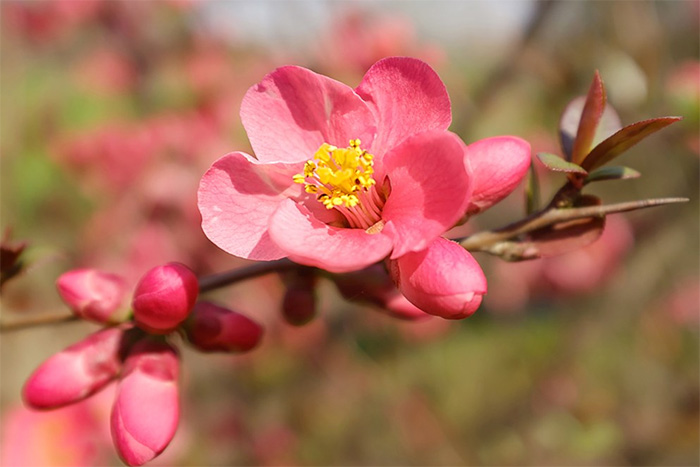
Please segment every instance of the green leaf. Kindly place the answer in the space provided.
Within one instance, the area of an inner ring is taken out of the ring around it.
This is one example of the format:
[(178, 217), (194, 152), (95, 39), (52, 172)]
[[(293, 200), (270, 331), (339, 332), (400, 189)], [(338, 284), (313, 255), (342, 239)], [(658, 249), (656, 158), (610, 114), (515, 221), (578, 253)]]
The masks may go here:
[(636, 144), (643, 139), (661, 129), (673, 123), (682, 119), (682, 117), (671, 116), (673, 117), (662, 117), (641, 121), (625, 127), (618, 131), (595, 147), (581, 163), (581, 167), (589, 171), (605, 164), (621, 154), (628, 149)]
[(596, 70), (593, 81), (589, 90), (581, 115), (572, 150), (571, 159), (573, 163), (580, 164), (592, 148), (595, 135), (606, 105), (606, 95), (604, 87), (598, 71)]
[(591, 172), (589, 174), (584, 181), (584, 184), (596, 181), (629, 179), (641, 177), (640, 172), (630, 168), (622, 166), (613, 166), (611, 167), (602, 167)]
[(582, 174), (587, 174), (587, 171), (580, 166), (571, 162), (569, 162), (554, 154), (548, 153), (538, 153), (537, 156), (541, 163), (550, 170), (560, 172)]
[(525, 189), (526, 201), (526, 214), (529, 215), (533, 213), (539, 209), (540, 201), (540, 186), (534, 166), (534, 161), (531, 161), (527, 176)]

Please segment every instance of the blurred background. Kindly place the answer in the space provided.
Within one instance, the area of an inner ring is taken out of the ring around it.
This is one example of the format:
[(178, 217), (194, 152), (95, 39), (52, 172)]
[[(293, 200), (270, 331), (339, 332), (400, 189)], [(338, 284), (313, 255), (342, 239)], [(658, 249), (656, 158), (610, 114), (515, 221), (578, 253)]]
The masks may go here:
[[(467, 142), (509, 133), (530, 140), (534, 152), (559, 152), (556, 125), (567, 101), (586, 92), (596, 69), (600, 70), (610, 100), (625, 124), (662, 115), (682, 115), (684, 120), (647, 139), (619, 159), (642, 173), (640, 179), (601, 183), (586, 190), (609, 203), (664, 196), (688, 196), (691, 202), (611, 217), (601, 239), (589, 247), (557, 258), (513, 264), (478, 253), (490, 284), (482, 309), (465, 321), (403, 322), (365, 305), (344, 301), (330, 282), (319, 284), (319, 317), (304, 327), (289, 326), (279, 316), (284, 283), (272, 274), (211, 295), (266, 325), (262, 346), (244, 356), (208, 355), (183, 350), (182, 421), (175, 440), (155, 465), (695, 465), (699, 464), (699, 354), (700, 290), (698, 217), (700, 64), (698, 1), (539, 2), (535, 1), (150, 1), (40, 0), (1, 3), (0, 224), (8, 250), (26, 242), (25, 271), (2, 287), (2, 320), (42, 313), (67, 313), (53, 287), (58, 274), (81, 265), (117, 272), (134, 281), (150, 266), (177, 259), (206, 274), (247, 264), (211, 246), (200, 229), (195, 197), (199, 178), (214, 160), (231, 150), (251, 151), (237, 113), (245, 91), (278, 65), (298, 64), (356, 87), (368, 66), (384, 56), (409, 55), (429, 62), (445, 81), (453, 104), (453, 130)], [(3, 333), (0, 344), (1, 465), (119, 465), (109, 438), (110, 389), (76, 407), (33, 414), (20, 405), (21, 384), (41, 361), (96, 329), (88, 323), (72, 323)], [(524, 216), (523, 188), (468, 225), (472, 231), (500, 226)], [(537, 162), (543, 204), (564, 181), (563, 175), (546, 173)]]

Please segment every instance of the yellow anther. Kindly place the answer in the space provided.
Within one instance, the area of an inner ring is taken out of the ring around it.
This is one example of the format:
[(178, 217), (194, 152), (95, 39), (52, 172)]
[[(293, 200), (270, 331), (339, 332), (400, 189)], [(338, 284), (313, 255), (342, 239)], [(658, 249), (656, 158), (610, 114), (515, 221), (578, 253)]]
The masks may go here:
[(294, 175), (292, 180), (296, 183), (305, 184), (305, 191), (309, 193), (323, 192), (317, 199), (329, 209), (342, 206), (349, 208), (359, 204), (359, 198), (355, 193), (359, 190), (367, 190), (375, 184), (372, 174), (374, 173), (372, 155), (360, 148), (360, 139), (351, 139), (347, 148), (338, 148), (324, 142), (315, 153), (313, 159), (308, 161), (304, 164), (303, 173)]

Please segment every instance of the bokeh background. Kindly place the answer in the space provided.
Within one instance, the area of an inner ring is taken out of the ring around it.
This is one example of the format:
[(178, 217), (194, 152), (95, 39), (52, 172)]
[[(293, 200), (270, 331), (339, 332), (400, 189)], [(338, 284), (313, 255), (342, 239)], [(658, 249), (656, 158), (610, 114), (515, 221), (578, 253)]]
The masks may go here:
[[(181, 427), (157, 465), (697, 465), (699, 461), (699, 226), (698, 211), (700, 63), (698, 1), (263, 1), (149, 1), (41, 0), (2, 2), (0, 62), (1, 229), (11, 229), (11, 242), (28, 242), (25, 272), (2, 288), (2, 321), (44, 313), (67, 313), (53, 288), (56, 277), (69, 268), (88, 266), (118, 272), (135, 281), (149, 266), (177, 259), (206, 274), (246, 264), (210, 245), (200, 229), (195, 197), (199, 177), (215, 159), (232, 150), (251, 151), (237, 113), (243, 93), (275, 67), (291, 63), (304, 66), (355, 86), (372, 63), (385, 56), (408, 55), (428, 61), (444, 79), (454, 105), (452, 130), (468, 141), (501, 134), (514, 134), (530, 140), (534, 152), (558, 152), (557, 122), (567, 101), (586, 92), (595, 70), (600, 70), (611, 102), (626, 123), (663, 115), (682, 115), (685, 119), (628, 151), (619, 161), (642, 172), (640, 179), (601, 183), (586, 190), (609, 202), (668, 196), (689, 196), (689, 203), (611, 217), (603, 238), (588, 248), (550, 260), (512, 264), (478, 253), (491, 287), (481, 310), (463, 322), (402, 322), (364, 305), (344, 301), (329, 282), (319, 284), (319, 317), (301, 329), (284, 323), (279, 311), (284, 285), (276, 275), (248, 281), (212, 296), (266, 325), (262, 346), (243, 356), (204, 355), (184, 350)], [(3, 333), (0, 344), (2, 465), (119, 465), (108, 438), (109, 389), (85, 403), (54, 412), (34, 413), (20, 407), (21, 383), (41, 361), (95, 329), (83, 322)], [(497, 227), (523, 216), (523, 187), (505, 201), (468, 224), (471, 231)], [(543, 203), (565, 179), (538, 168)]]

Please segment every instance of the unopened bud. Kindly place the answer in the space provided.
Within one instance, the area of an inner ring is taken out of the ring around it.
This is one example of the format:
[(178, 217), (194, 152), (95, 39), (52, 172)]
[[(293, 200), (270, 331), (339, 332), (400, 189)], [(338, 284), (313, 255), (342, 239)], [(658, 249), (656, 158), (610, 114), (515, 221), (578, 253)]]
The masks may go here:
[(408, 300), (426, 313), (449, 319), (462, 319), (474, 313), (479, 306), (487, 289), (486, 279), (479, 265), (469, 252), (456, 243), (440, 237), (431, 243), (425, 250), (408, 253), (391, 262), (391, 273), (399, 289)]
[(70, 308), (74, 314), (82, 318), (103, 324), (110, 323), (118, 323), (126, 320), (129, 310), (121, 307), (126, 291), (126, 284), (123, 278), (116, 275), (102, 272), (95, 269), (76, 269), (65, 273), (60, 276), (56, 283), (58, 291), (62, 299)]
[(138, 326), (152, 333), (166, 333), (172, 330), (185, 320), (194, 306), (199, 290), (197, 278), (193, 271), (183, 264), (177, 263), (170, 263), (150, 269), (142, 278), (135, 288), (133, 303), (134, 318)]
[(121, 459), (130, 466), (142, 465), (156, 457), (168, 446), (176, 431), (179, 419), (178, 381), (179, 363), (176, 350), (165, 342), (148, 339), (136, 343), (130, 351), (125, 361), (123, 374), (117, 389), (117, 393), (111, 416), (111, 431), (114, 444)]
[(200, 350), (207, 352), (221, 351), (226, 352), (242, 352), (250, 350), (259, 343), (263, 333), (263, 328), (257, 323), (244, 315), (209, 302), (198, 302), (184, 327), (188, 339), (193, 346)]
[(52, 356), (38, 367), (25, 383), (23, 390), (23, 398), (28, 405), (36, 409), (52, 409), (79, 401), (95, 393), (116, 377), (121, 367), (120, 352), (122, 348), (124, 328), (108, 328), (90, 335), (81, 341)]

